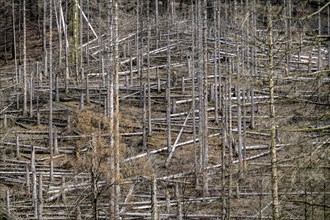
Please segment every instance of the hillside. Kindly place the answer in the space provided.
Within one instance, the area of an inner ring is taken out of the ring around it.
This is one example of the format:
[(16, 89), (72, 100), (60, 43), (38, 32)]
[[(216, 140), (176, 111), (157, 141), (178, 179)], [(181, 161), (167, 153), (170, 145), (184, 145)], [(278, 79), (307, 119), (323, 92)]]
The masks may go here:
[(155, 0), (119, 1), (81, 0), (63, 1), (41, 0), (1, 1), (0, 16), (0, 114), (0, 219), (268, 219), (330, 219), (330, 160), (330, 55), (330, 4), (326, 1), (258, 1), (254, 0), (196, 1)]

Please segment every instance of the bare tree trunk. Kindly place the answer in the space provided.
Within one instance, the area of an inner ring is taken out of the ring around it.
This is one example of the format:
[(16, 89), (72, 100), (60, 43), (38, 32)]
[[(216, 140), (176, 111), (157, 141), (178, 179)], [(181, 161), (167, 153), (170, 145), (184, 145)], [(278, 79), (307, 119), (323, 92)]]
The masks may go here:
[[(214, 85), (215, 83), (214, 90), (214, 94), (215, 108), (214, 112), (215, 116), (215, 120), (216, 124), (219, 124), (219, 95), (218, 91), (219, 92), (218, 88), (220, 87), (218, 80), (219, 80), (220, 71), (218, 70), (220, 66), (219, 64), (220, 62), (220, 57), (218, 57), (219, 49), (219, 43), (218, 43), (220, 39), (219, 34), (220, 31), (218, 25), (219, 13), (220, 15), (219, 8), (221, 7), (217, 7), (217, 13), (214, 13), (213, 16), (214, 23), (213, 23), (215, 31), (215, 35), (214, 54)], [(220, 4), (220, 2), (216, 3), (219, 4)]]
[(148, 90), (148, 111), (148, 135), (151, 135), (152, 131), (151, 116), (151, 90), (150, 73), (150, 47), (151, 31), (151, 27), (149, 11), (150, 11), (149, 6), (151, 4), (146, 4), (148, 5), (147, 9), (148, 27), (147, 47), (147, 72)]
[(203, 150), (202, 156), (203, 182), (203, 192), (204, 196), (208, 196), (209, 192), (208, 181), (208, 173), (206, 169), (208, 165), (208, 109), (208, 74), (208, 49), (207, 42), (208, 38), (207, 33), (208, 33), (207, 24), (207, 20), (208, 16), (207, 13), (208, 9), (207, 8), (207, 0), (202, 1), (203, 17), (203, 77), (204, 82), (202, 86), (203, 94), (203, 128), (203, 146), (202, 144)]
[(16, 40), (16, 25), (15, 8), (15, 4), (14, 0), (12, 0), (12, 14), (13, 22), (12, 20), (13, 24), (13, 56), (15, 64), (15, 83), (18, 83), (18, 69), (17, 58), (17, 54), (16, 49), (17, 51)]
[[(63, 52), (62, 45), (62, 25), (66, 25), (64, 24), (62, 24), (61, 13), (61, 1), (58, 1), (55, 5), (54, 10), (55, 8), (55, 13), (57, 22), (58, 38), (59, 50), (58, 59), (59, 65), (58, 65), (61, 70), (62, 67), (62, 50)], [(58, 13), (57, 11), (58, 9)]]
[[(18, 45), (19, 65), (23, 64), (22, 63), (22, 54), (21, 47), (22, 43), (21, 41), (21, 37), (18, 37)], [(18, 36), (22, 36), (22, 21), (21, 16), (19, 16), (18, 19), (19, 22), (18, 27)], [(19, 6), (19, 15), (20, 15), (24, 12), (22, 12), (22, 7), (20, 3)]]
[(4, 59), (6, 65), (8, 61), (7, 58), (7, 30), (8, 20), (8, 16), (6, 16), (6, 18), (4, 30)]
[(23, 73), (24, 87), (23, 94), (24, 92), (23, 99), (23, 116), (26, 116), (27, 114), (27, 79), (26, 64), (27, 60), (26, 62), (26, 4), (25, 0), (23, 0)]
[[(321, 91), (322, 81), (321, 77), (317, 77), (317, 102), (320, 103), (321, 103)], [(318, 71), (320, 71), (322, 67), (322, 60), (321, 47), (321, 43), (319, 40), (318, 45), (318, 60), (317, 67)], [(322, 33), (321, 17), (321, 13), (318, 13), (318, 35), (320, 36)], [(318, 6), (318, 10), (320, 10), (321, 4), (319, 1)]]
[(143, 84), (143, 104), (142, 115), (143, 131), (143, 149), (146, 150), (147, 148), (147, 96), (147, 85), (145, 84)]
[(39, 178), (39, 179), (38, 183), (39, 181), (38, 194), (38, 220), (41, 220), (42, 219), (43, 207), (43, 191), (42, 193), (43, 185), (43, 177), (40, 173)]
[[(168, 152), (172, 151), (171, 150), (171, 120), (170, 116), (171, 112), (171, 71), (171, 58), (170, 39), (169, 35), (170, 33), (170, 24), (168, 19), (167, 22), (167, 61), (166, 65), (167, 77), (166, 96), (166, 113), (167, 133), (167, 144)], [(167, 13), (169, 17), (169, 13), (170, 15), (169, 9)]]
[(222, 165), (221, 169), (222, 175), (221, 177), (222, 181), (222, 189), (223, 187), (222, 194), (222, 220), (226, 219), (226, 202), (227, 200), (225, 194), (226, 196), (226, 168), (227, 164), (226, 149), (228, 149), (229, 148), (228, 143), (228, 137), (227, 133), (228, 126), (227, 107), (227, 103), (225, 95), (226, 93), (226, 86), (227, 88), (226, 82), (223, 87), (222, 96), (222, 122), (223, 120), (222, 135), (223, 135), (222, 144), (221, 159)]
[(32, 201), (34, 209), (34, 217), (37, 218), (38, 214), (38, 206), (37, 189), (37, 178), (36, 174), (35, 159), (35, 146), (32, 145), (31, 158), (31, 164), (32, 182)]
[(79, 48), (80, 55), (79, 53), (80, 58), (79, 63), (81, 72), (83, 67), (82, 64), (83, 66), (83, 45), (82, 47), (83, 43), (83, 0), (80, 0), (80, 5), (79, 10), (80, 8), (79, 19), (80, 19), (79, 22), (80, 27), (79, 28), (80, 33), (79, 34), (79, 41), (80, 49)]
[(72, 25), (72, 35), (71, 39), (72, 43), (71, 56), (71, 64), (74, 65), (74, 69), (76, 74), (76, 81), (78, 78), (79, 66), (78, 66), (80, 61), (79, 56), (79, 46), (80, 39), (79, 35), (80, 33), (79, 14), (78, 9), (79, 11), (78, 4), (78, 0), (71, 0), (72, 4), (71, 8), (72, 12), (71, 15), (72, 15), (71, 19)]
[[(113, 60), (113, 48), (109, 48), (106, 61), (107, 61), (107, 66), (106, 64), (108, 74), (107, 77), (107, 95), (105, 105), (104, 107), (108, 117), (109, 117), (109, 124), (110, 146), (108, 150), (110, 156), (108, 160), (110, 172), (112, 172), (110, 179), (113, 184), (116, 180), (115, 165), (114, 156), (115, 152), (114, 129), (114, 79), (113, 62), (109, 62)], [(113, 39), (113, 30), (114, 32), (113, 23), (113, 7), (114, 5), (112, 0), (108, 0), (107, 3), (107, 39)], [(115, 219), (116, 206), (115, 195), (116, 197), (115, 187), (114, 183), (110, 188), (110, 195), (111, 197), (109, 203), (110, 203), (109, 208), (109, 219)], [(101, 98), (101, 84), (100, 86), (100, 100)]]
[(29, 116), (32, 117), (33, 117), (33, 103), (34, 87), (34, 81), (33, 72), (31, 72), (30, 75), (29, 90)]
[(48, 72), (47, 59), (47, 50), (46, 35), (47, 27), (46, 29), (47, 19), (47, 14), (46, 16), (47, 8), (47, 0), (42, 0), (44, 1), (43, 18), (43, 32), (42, 36), (43, 42), (43, 48), (44, 58), (43, 56), (44, 62), (44, 74), (46, 77)]
[(155, 21), (156, 25), (155, 23), (156, 29), (156, 48), (160, 47), (159, 46), (159, 11), (158, 4), (158, 0), (155, 0)]
[(251, 110), (250, 108), (251, 114), (251, 126), (250, 124), (251, 129), (254, 129), (255, 127), (255, 107), (254, 96), (254, 92), (253, 88), (250, 92), (250, 96), (251, 108), (250, 106)]
[(97, 184), (98, 180), (97, 178), (98, 161), (96, 161), (98, 153), (96, 144), (95, 135), (92, 135), (92, 148), (91, 165), (90, 171), (91, 177), (91, 190), (92, 196), (91, 201), (93, 217), (94, 220), (98, 220), (98, 188)]
[(59, 9), (62, 22), (64, 32), (65, 48), (65, 94), (68, 94), (69, 90), (69, 48), (68, 31), (68, 27), (65, 23), (62, 6), (63, 5), (59, 4)]
[(285, 18), (285, 23), (286, 41), (287, 39), (286, 46), (286, 51), (285, 49), (286, 57), (286, 63), (288, 70), (290, 69), (290, 65), (291, 47), (291, 11), (291, 7), (292, 5), (291, 0), (286, 0), (284, 1), (285, 9), (285, 14), (286, 20)]
[(113, 1), (114, 7), (114, 62), (114, 66), (115, 64), (114, 73), (114, 126), (115, 156), (114, 154), (115, 172), (115, 200), (114, 205), (115, 211), (114, 215), (115, 219), (119, 219), (119, 212), (120, 184), (120, 145), (119, 122), (119, 65), (118, 34), (118, 0)]
[(243, 120), (242, 124), (243, 130), (242, 139), (243, 144), (242, 142), (243, 151), (242, 153), (243, 165), (243, 172), (245, 171), (246, 167), (246, 126), (247, 128), (246, 123), (246, 90), (242, 90), (242, 107), (243, 115), (242, 120)]
[(143, 66), (144, 58), (143, 49), (144, 45), (143, 34), (142, 34), (144, 30), (143, 15), (143, 1), (141, 0), (139, 0), (139, 4), (138, 11), (139, 14), (138, 19), (138, 23), (139, 25), (137, 30), (141, 32), (141, 36), (137, 39), (138, 48), (137, 46), (138, 52), (138, 74), (140, 86), (139, 88), (140, 90), (140, 100), (139, 104), (141, 108), (142, 107), (143, 91)]
[(26, 195), (31, 195), (31, 190), (30, 177), (30, 173), (28, 165), (25, 166), (26, 178)]
[(274, 55), (273, 52), (274, 48), (273, 41), (273, 29), (271, 4), (269, 0), (267, 2), (267, 14), (268, 20), (267, 24), (268, 34), (268, 44), (269, 76), (269, 82), (270, 104), (270, 109), (271, 131), (271, 143), (270, 147), (271, 153), (271, 176), (272, 198), (272, 216), (274, 220), (278, 220), (280, 216), (279, 211), (278, 184), (277, 167), (276, 141), (275, 112), (274, 89), (274, 64), (273, 59)]
[(196, 32), (195, 22), (196, 18), (196, 9), (194, 5), (193, 0), (191, 0), (191, 4), (192, 18), (191, 23), (192, 29), (192, 33), (191, 37), (192, 41), (191, 43), (192, 47), (192, 51), (190, 55), (190, 59), (188, 61), (189, 76), (191, 76), (192, 82), (192, 116), (193, 136), (193, 143), (195, 151), (194, 165), (195, 171), (195, 188), (197, 189), (199, 186), (199, 153), (199, 148), (196, 142), (196, 136), (197, 138), (196, 129), (196, 119), (195, 115), (196, 107), (195, 86), (195, 46), (196, 40), (195, 42)]
[(242, 149), (243, 144), (242, 129), (242, 116), (241, 99), (241, 93), (239, 88), (238, 87), (236, 92), (237, 102), (237, 114), (238, 138), (238, 149), (239, 167), (239, 172), (242, 172), (243, 168), (243, 164)]
[(158, 220), (159, 218), (159, 214), (157, 204), (158, 203), (157, 200), (157, 193), (158, 195), (157, 186), (157, 181), (155, 175), (153, 175), (152, 178), (152, 189), (151, 196), (152, 194), (151, 209), (152, 209), (151, 218), (153, 220)]
[(11, 212), (11, 205), (10, 194), (9, 190), (6, 190), (6, 212), (7, 216), (10, 216)]
[(53, 81), (52, 62), (52, 22), (53, 18), (52, 17), (52, 13), (53, 9), (52, 8), (53, 4), (53, 0), (50, 0), (49, 9), (49, 28), (50, 32), (49, 37), (49, 139), (50, 159), (50, 167), (51, 165), (50, 172), (50, 180), (53, 181), (53, 133)]
[(16, 134), (16, 159), (19, 160), (20, 158), (20, 151), (19, 140), (19, 136), (20, 135)]
[(199, 141), (198, 148), (198, 165), (197, 169), (198, 177), (199, 179), (202, 175), (203, 169), (202, 171), (203, 165), (202, 161), (203, 155), (203, 142), (204, 144), (203, 137), (204, 139), (203, 130), (204, 115), (203, 96), (203, 43), (203, 33), (202, 12), (202, 6), (201, 1), (198, 1), (196, 6), (197, 8), (197, 29), (196, 27), (197, 35), (197, 68), (197, 72), (198, 94), (198, 115), (199, 115), (198, 134)]
[[(327, 24), (328, 28), (327, 32), (330, 37), (330, 6), (328, 6), (327, 11)], [(328, 41), (328, 68), (330, 68), (330, 41)]]
[(232, 97), (231, 93), (232, 85), (232, 80), (231, 76), (233, 72), (233, 69), (231, 61), (228, 65), (229, 65), (229, 69), (228, 82), (227, 88), (228, 90), (227, 92), (228, 96), (228, 104), (227, 102), (228, 108), (227, 112), (228, 122), (228, 146), (229, 150), (228, 167), (228, 173), (229, 177), (228, 184), (228, 190), (227, 211), (227, 216), (230, 220), (231, 216), (231, 202), (232, 198), (233, 172), (233, 164), (232, 166), (233, 159), (233, 150), (235, 147), (234, 139), (232, 130)]
[(182, 206), (181, 202), (181, 198), (179, 190), (179, 186), (177, 182), (175, 189), (175, 193), (177, 202), (177, 220), (183, 220)]

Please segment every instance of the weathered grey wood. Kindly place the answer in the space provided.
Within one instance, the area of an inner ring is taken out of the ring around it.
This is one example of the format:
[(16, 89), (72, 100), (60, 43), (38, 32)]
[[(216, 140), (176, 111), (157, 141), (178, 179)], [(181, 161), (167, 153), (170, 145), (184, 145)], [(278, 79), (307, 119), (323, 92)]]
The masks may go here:
[(6, 129), (8, 127), (7, 118), (7, 114), (4, 114), (3, 121), (3, 127)]
[(254, 90), (252, 90), (254, 89), (250, 90), (250, 100), (251, 106), (250, 104), (251, 118), (251, 122), (250, 126), (252, 130), (253, 129), (256, 127), (255, 124), (255, 110), (254, 95)]
[(105, 97), (103, 101), (103, 106), (104, 106), (103, 110), (103, 114), (108, 116), (108, 118), (110, 113), (108, 113), (108, 107), (109, 103), (108, 105), (108, 99)]
[[(85, 69), (82, 67), (80, 67), (80, 76), (81, 80), (84, 80), (85, 78), (86, 73), (85, 75)], [(79, 64), (82, 65), (82, 63)]]
[(228, 94), (228, 99), (226, 112), (227, 116), (226, 115), (227, 120), (228, 138), (227, 137), (228, 143), (228, 148), (229, 150), (228, 155), (229, 157), (227, 161), (227, 167), (228, 171), (227, 172), (229, 176), (227, 185), (228, 184), (229, 185), (228, 190), (228, 196), (226, 205), (227, 205), (226, 209), (228, 210), (227, 213), (228, 218), (231, 218), (231, 206), (233, 191), (233, 183), (232, 179), (233, 173), (233, 168), (232, 164), (233, 158), (233, 149), (235, 146), (232, 129), (232, 122), (233, 124), (232, 117), (232, 95), (231, 91), (232, 87), (232, 79), (231, 75), (233, 74), (232, 62), (228, 64), (229, 71), (229, 75), (227, 79), (227, 89), (226, 94)]
[(151, 196), (152, 194), (151, 203), (151, 219), (154, 220), (158, 220), (159, 218), (158, 204), (157, 199), (158, 192), (157, 187), (157, 180), (154, 174), (152, 177), (152, 187)]
[(37, 218), (38, 216), (38, 205), (37, 188), (37, 178), (35, 160), (35, 146), (32, 145), (31, 158), (31, 164), (32, 182), (32, 202), (34, 210), (34, 217)]
[[(171, 150), (171, 113), (170, 92), (170, 87), (167, 87), (166, 90), (166, 114), (167, 130), (167, 144), (168, 152), (172, 151)], [(166, 85), (169, 86), (169, 84)]]
[(147, 147), (147, 102), (146, 104), (147, 100), (147, 94), (146, 89), (147, 91), (147, 85), (145, 84), (143, 84), (143, 104), (142, 115), (143, 131), (143, 147), (146, 151)]
[(20, 108), (20, 98), (19, 97), (20, 95), (17, 91), (17, 85), (15, 89), (16, 95), (16, 109), (19, 110)]
[(267, 55), (268, 62), (267, 71), (269, 75), (269, 84), (270, 104), (269, 108), (270, 112), (270, 120), (271, 138), (270, 142), (271, 164), (271, 181), (272, 203), (272, 218), (275, 220), (280, 219), (279, 199), (278, 192), (278, 180), (277, 161), (276, 138), (275, 139), (276, 134), (275, 109), (275, 101), (274, 96), (275, 86), (274, 77), (275, 79), (274, 68), (274, 47), (273, 40), (274, 42), (273, 35), (273, 21), (272, 8), (269, 0), (267, 2), (267, 27), (268, 31), (267, 32), (268, 38), (267, 44), (269, 51)]
[(80, 99), (79, 110), (82, 110), (80, 111), (84, 110), (84, 98), (85, 94), (82, 93), (80, 96)]
[[(327, 32), (330, 37), (330, 7), (328, 7), (327, 10), (327, 28), (328, 26)], [(328, 59), (328, 67), (330, 67), (330, 41), (328, 41), (328, 55), (327, 53)]]
[(8, 190), (6, 190), (6, 212), (7, 216), (10, 216), (11, 212), (11, 204), (10, 195), (10, 191)]
[(61, 199), (63, 203), (66, 203), (67, 201), (65, 190), (66, 186), (66, 183), (65, 176), (62, 176), (61, 183)]
[[(48, 141), (49, 139), (50, 159), (50, 180), (52, 183), (54, 179), (53, 174), (53, 124), (53, 80), (52, 53), (52, 37), (53, 11), (53, 0), (50, 0), (49, 5), (49, 27), (50, 31), (49, 38), (49, 119), (48, 128), (49, 134)], [(47, 68), (47, 66), (44, 67)]]
[(57, 102), (61, 101), (59, 99), (59, 76), (57, 73), (55, 76), (55, 101)]
[(157, 92), (160, 93), (161, 91), (161, 81), (158, 66), (156, 69), (157, 84)]
[(39, 175), (39, 181), (38, 179), (39, 184), (38, 191), (38, 220), (42, 220), (43, 218), (43, 208), (44, 204), (43, 197), (43, 176), (41, 175)]
[(171, 211), (171, 207), (170, 196), (171, 196), (169, 191), (166, 191), (165, 193), (166, 207), (166, 213), (168, 213), (168, 215)]
[(119, 123), (120, 125), (119, 118), (120, 111), (119, 100), (119, 30), (118, 32), (119, 26), (119, 17), (118, 0), (114, 0), (113, 4), (114, 24), (113, 30), (114, 32), (113, 38), (114, 44), (114, 147), (115, 145), (114, 152), (114, 191), (114, 219), (120, 219), (119, 213), (120, 209), (119, 208), (119, 200), (121, 196), (120, 175), (121, 177), (120, 152), (120, 128)]
[(80, 65), (79, 67), (81, 71), (81, 77), (83, 81), (84, 79), (84, 71), (83, 64), (84, 60), (83, 51), (83, 45), (84, 25), (83, 18), (85, 18), (88, 23), (89, 24), (90, 24), (83, 11), (83, 1), (81, 0), (80, 1), (76, 3), (78, 3), (79, 12), (79, 31), (80, 29), (79, 38), (79, 47), (80, 45), (79, 52), (80, 60), (78, 61)]
[(57, 155), (59, 153), (58, 144), (58, 134), (56, 133), (58, 133), (55, 129), (53, 137), (54, 139), (54, 155)]
[(26, 195), (30, 195), (31, 194), (30, 179), (30, 173), (28, 165), (26, 164), (25, 168), (26, 172), (25, 171), (26, 175)]
[(133, 46), (129, 45), (130, 51), (130, 55), (129, 59), (130, 65), (129, 71), (130, 85), (133, 85), (133, 64), (132, 53), (133, 55), (132, 51), (132, 47)]
[(150, 49), (151, 29), (149, 8), (149, 4), (147, 2), (147, 11), (148, 27), (147, 46), (147, 52), (148, 50), (147, 57), (147, 96), (148, 104), (147, 106), (148, 110), (148, 114), (147, 118), (148, 122), (148, 135), (151, 135), (152, 133), (152, 125), (151, 120), (152, 114), (151, 91), (151, 79), (150, 60)]
[(209, 157), (208, 134), (208, 88), (207, 90), (208, 84), (208, 39), (207, 35), (208, 31), (208, 26), (207, 9), (206, 11), (207, 5), (207, 0), (203, 0), (202, 2), (203, 14), (202, 12), (203, 20), (202, 24), (203, 28), (203, 63), (203, 74), (204, 80), (203, 84), (204, 88), (202, 88), (203, 92), (203, 99), (204, 97), (203, 104), (203, 141), (202, 159), (203, 179), (203, 196), (208, 196), (209, 192), (209, 176), (208, 172), (205, 172), (204, 170), (208, 165)]
[(242, 119), (243, 134), (242, 138), (243, 146), (242, 144), (243, 150), (243, 172), (245, 168), (246, 170), (246, 165), (245, 161), (246, 155), (246, 132), (247, 128), (246, 121), (247, 118), (246, 113), (247, 115), (246, 108), (246, 90), (243, 89), (242, 92), (242, 110), (243, 114)]
[(171, 145), (171, 151), (169, 152), (169, 156), (167, 158), (165, 162), (165, 167), (168, 167), (170, 161), (173, 155), (179, 140), (180, 140), (180, 138), (182, 134), (184, 128), (190, 115), (192, 111), (192, 109), (191, 109), (184, 122), (182, 128), (181, 128), (179, 133), (173, 145), (172, 147)]
[(16, 134), (16, 159), (19, 160), (20, 158), (20, 147), (19, 144), (20, 146), (19, 141), (19, 135)]
[(236, 88), (237, 106), (237, 117), (238, 135), (238, 143), (236, 147), (237, 155), (238, 153), (239, 163), (239, 167), (241, 173), (243, 169), (243, 145), (242, 128), (242, 117), (241, 92), (239, 88)]
[(90, 99), (89, 84), (89, 76), (90, 75), (86, 74), (86, 102), (89, 103), (90, 103)]
[[(128, 158), (124, 159), (124, 162), (126, 162), (134, 160), (145, 157), (146, 156), (153, 154), (159, 153), (167, 150), (167, 147), (163, 147), (155, 150), (150, 151), (147, 153), (142, 153)], [(197, 138), (192, 140), (187, 141), (177, 144), (177, 147), (179, 147), (199, 142), (199, 139)], [(215, 137), (220, 135), (220, 133), (216, 133), (208, 136), (210, 138)]]
[(185, 94), (186, 89), (185, 86), (185, 79), (184, 75), (181, 79), (181, 90), (182, 94)]
[(180, 185), (176, 184), (175, 189), (175, 194), (177, 202), (177, 220), (182, 220), (183, 218), (182, 208), (181, 197), (179, 190), (179, 186)]
[[(210, 101), (214, 102), (215, 100), (215, 85), (216, 84), (212, 83), (210, 85), (210, 93), (209, 91), (210, 95)], [(215, 78), (217, 78), (216, 76)]]
[(27, 63), (26, 46), (26, 2), (27, 1), (23, 0), (23, 87), (24, 85), (23, 94), (23, 116), (26, 116), (27, 114), (27, 76), (27, 72), (26, 67)]
[(101, 63), (101, 72), (102, 82), (102, 86), (105, 87), (106, 86), (105, 77), (105, 67), (104, 58), (105, 57), (101, 56), (101, 61), (100, 59)]
[(18, 69), (17, 56), (17, 52), (16, 35), (16, 22), (15, 11), (15, 7), (14, 0), (12, 0), (12, 22), (13, 38), (13, 54), (15, 65), (15, 82), (17, 85), (19, 80), (18, 77)]
[(69, 132), (71, 129), (71, 118), (69, 110), (68, 112), (67, 110), (66, 115), (67, 127), (66, 127)]
[(29, 88), (29, 116), (32, 117), (33, 117), (33, 107), (34, 91), (34, 73), (32, 72), (30, 73)]
[(176, 99), (174, 98), (173, 97), (171, 101), (172, 103), (171, 102), (172, 108), (170, 109), (172, 109), (171, 113), (174, 114), (176, 114), (177, 110), (176, 103)]

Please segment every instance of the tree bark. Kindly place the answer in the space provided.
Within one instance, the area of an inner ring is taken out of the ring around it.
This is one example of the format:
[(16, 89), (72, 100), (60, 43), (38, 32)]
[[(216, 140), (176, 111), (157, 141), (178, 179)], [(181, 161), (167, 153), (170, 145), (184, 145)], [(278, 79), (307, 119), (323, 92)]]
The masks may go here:
[(32, 145), (31, 158), (31, 164), (32, 182), (32, 201), (34, 209), (34, 217), (37, 218), (38, 214), (38, 206), (37, 189), (37, 178), (36, 174), (35, 157), (35, 147), (36, 146)]
[(50, 32), (49, 37), (49, 122), (48, 126), (49, 132), (49, 139), (50, 159), (50, 167), (51, 165), (50, 172), (50, 180), (52, 183), (53, 179), (53, 130), (53, 84), (52, 55), (52, 24), (53, 20), (52, 15), (53, 10), (52, 8), (53, 4), (53, 0), (50, 0), (49, 9), (49, 28)]
[(115, 219), (119, 219), (119, 212), (120, 184), (120, 145), (119, 122), (119, 68), (119, 53), (118, 44), (119, 46), (118, 37), (118, 24), (119, 26), (118, 19), (119, 19), (118, 14), (118, 0), (113, 1), (114, 7), (114, 62), (114, 66), (115, 64), (114, 73), (114, 129), (115, 153), (114, 157), (115, 169), (115, 200), (114, 205), (115, 211), (114, 215)]
[[(171, 116), (170, 118), (171, 110), (171, 70), (171, 57), (170, 38), (169, 36), (170, 32), (170, 23), (168, 19), (167, 22), (167, 60), (166, 67), (167, 77), (166, 96), (166, 112), (167, 132), (167, 144), (168, 152), (172, 151), (171, 150)], [(169, 15), (169, 9), (168, 11), (168, 17)]]
[(24, 92), (23, 99), (23, 116), (26, 116), (27, 114), (27, 72), (26, 67), (27, 63), (26, 56), (26, 2), (27, 1), (23, 0), (23, 79), (24, 87), (23, 94)]
[(268, 60), (269, 64), (268, 68), (269, 74), (269, 82), (270, 104), (270, 109), (271, 131), (271, 141), (270, 145), (271, 155), (271, 170), (272, 204), (272, 216), (274, 220), (278, 220), (280, 216), (279, 209), (278, 186), (277, 162), (276, 143), (276, 138), (275, 111), (274, 88), (274, 63), (273, 59), (274, 55), (273, 52), (274, 48), (273, 39), (273, 28), (271, 4), (269, 0), (267, 2), (267, 14), (268, 20), (267, 24), (268, 34)]
[(15, 8), (15, 4), (14, 0), (12, 0), (12, 17), (13, 21), (12, 19), (13, 27), (13, 57), (15, 64), (15, 83), (18, 83), (18, 70), (17, 57), (17, 53), (16, 36), (16, 25)]
[(151, 218), (153, 220), (158, 220), (159, 218), (159, 214), (157, 204), (157, 193), (158, 195), (157, 186), (157, 180), (154, 174), (152, 177), (152, 189), (151, 196), (152, 194), (151, 209), (152, 209)]

